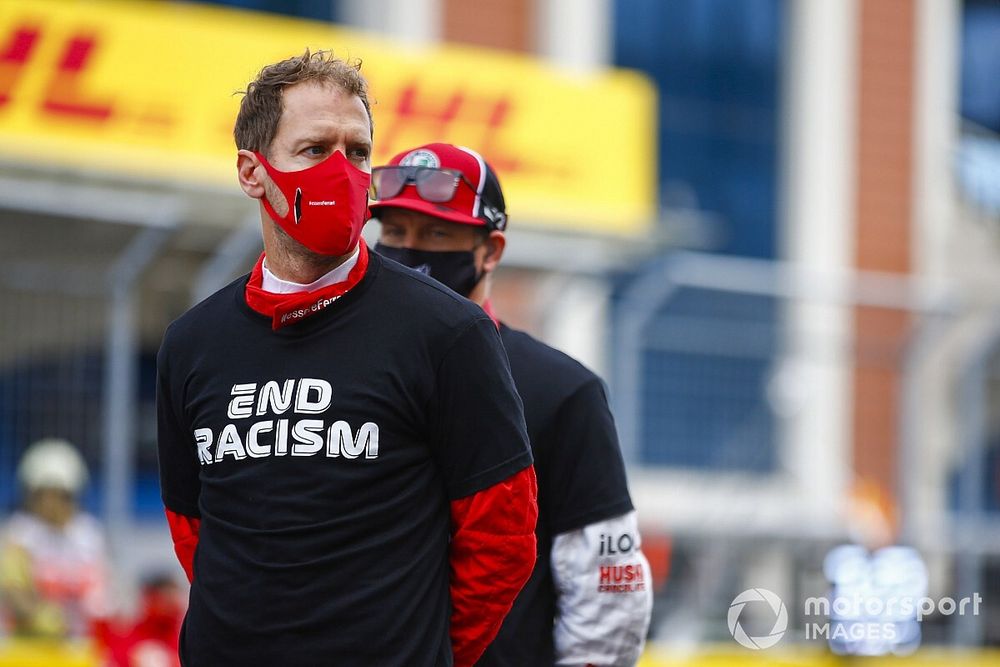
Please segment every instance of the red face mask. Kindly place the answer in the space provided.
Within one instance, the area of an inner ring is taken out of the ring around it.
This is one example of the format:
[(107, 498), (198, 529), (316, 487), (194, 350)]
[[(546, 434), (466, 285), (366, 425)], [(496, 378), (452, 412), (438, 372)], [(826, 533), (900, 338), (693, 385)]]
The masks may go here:
[(331, 156), (318, 164), (300, 171), (284, 172), (272, 167), (263, 155), (255, 153), (274, 183), (282, 192), (288, 204), (287, 215), (279, 216), (265, 196), (262, 201), (267, 213), (291, 237), (316, 254), (335, 256), (347, 254), (356, 246), (361, 230), (368, 218), (368, 193), (371, 176), (352, 165), (341, 152), (335, 151)]

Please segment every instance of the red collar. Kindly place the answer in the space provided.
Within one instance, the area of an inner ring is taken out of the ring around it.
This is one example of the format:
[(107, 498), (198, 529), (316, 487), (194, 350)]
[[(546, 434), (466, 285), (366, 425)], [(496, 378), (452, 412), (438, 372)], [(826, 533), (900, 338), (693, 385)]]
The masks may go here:
[(364, 276), (368, 265), (368, 248), (362, 240), (356, 265), (351, 269), (346, 280), (314, 291), (306, 291), (290, 294), (277, 294), (262, 290), (264, 253), (261, 255), (249, 277), (245, 292), (245, 298), (248, 306), (258, 313), (272, 318), (272, 329), (276, 330), (317, 313), (329, 306), (360, 282)]
[(493, 308), (491, 301), (488, 299), (482, 303), (482, 308), (485, 312), (491, 319), (494, 323), (499, 331), (500, 325), (500, 321)]

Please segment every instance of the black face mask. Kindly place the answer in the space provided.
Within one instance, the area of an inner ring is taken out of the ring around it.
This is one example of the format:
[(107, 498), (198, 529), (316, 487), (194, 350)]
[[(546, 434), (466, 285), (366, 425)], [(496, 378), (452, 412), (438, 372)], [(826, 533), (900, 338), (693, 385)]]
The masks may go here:
[(468, 297), (484, 275), (477, 270), (473, 251), (428, 251), (403, 248), (389, 247), (377, 242), (375, 249), (380, 255), (425, 274), (443, 284), (464, 297)]

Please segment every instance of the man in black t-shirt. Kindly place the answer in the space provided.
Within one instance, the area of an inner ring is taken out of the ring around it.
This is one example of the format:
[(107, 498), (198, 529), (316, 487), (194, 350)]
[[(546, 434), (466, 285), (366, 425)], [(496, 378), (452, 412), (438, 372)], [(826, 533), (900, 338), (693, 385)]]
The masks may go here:
[(252, 271), (191, 309), (167, 329), (158, 358), (158, 444), (162, 496), (177, 554), (192, 583), (189, 607), (180, 638), (180, 662), (190, 666), (323, 665), (470, 666), (491, 641), (535, 562), (536, 486), (523, 415), (496, 326), (481, 310), (434, 281), (370, 253), (359, 235), (367, 216), (372, 129), (366, 84), (355, 64), (310, 52), (264, 68), (245, 93), (235, 127), (240, 187), (260, 204), (265, 251)]
[(515, 602), (498, 635), (478, 665), (519, 667), (562, 665), (634, 665), (641, 653), (650, 618), (652, 598), (648, 564), (642, 553), (637, 523), (627, 487), (624, 467), (603, 385), (599, 378), (570, 357), (497, 320), (489, 300), (491, 273), (498, 265), (505, 246), (506, 215), (504, 198), (496, 174), (478, 152), (439, 142), (403, 152), (373, 172), (373, 211), (382, 224), (378, 253), (433, 277), (482, 306), (496, 323), (523, 403), (539, 486), (538, 559), (533, 574)]

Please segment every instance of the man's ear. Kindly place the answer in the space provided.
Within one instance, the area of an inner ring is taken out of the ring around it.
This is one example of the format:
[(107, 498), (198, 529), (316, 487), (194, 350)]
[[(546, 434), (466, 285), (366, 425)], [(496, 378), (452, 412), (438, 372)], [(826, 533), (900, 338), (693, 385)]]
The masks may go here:
[(264, 170), (258, 158), (253, 152), (246, 150), (238, 150), (237, 165), (238, 179), (242, 188), (247, 195), (255, 199), (262, 199), (265, 194), (265, 189), (261, 177)]
[(490, 273), (496, 269), (502, 257), (506, 245), (506, 241), (504, 233), (496, 230), (490, 232), (484, 244), (486, 251), (483, 263), (483, 273)]

